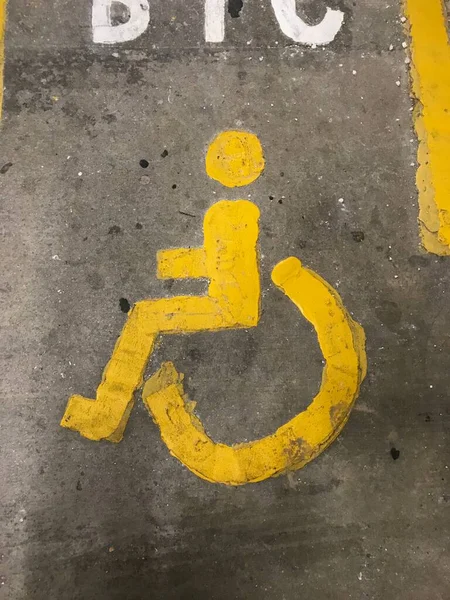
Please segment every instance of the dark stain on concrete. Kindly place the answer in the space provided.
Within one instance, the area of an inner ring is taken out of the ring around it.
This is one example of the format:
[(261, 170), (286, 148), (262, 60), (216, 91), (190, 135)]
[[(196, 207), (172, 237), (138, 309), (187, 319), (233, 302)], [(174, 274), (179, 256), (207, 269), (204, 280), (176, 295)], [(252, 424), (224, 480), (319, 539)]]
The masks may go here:
[(119, 302), (120, 308), (122, 312), (127, 314), (130, 310), (131, 306), (128, 300), (127, 299), (122, 297), (122, 298), (119, 299)]
[(116, 121), (117, 121), (117, 116), (111, 113), (107, 113), (101, 117), (103, 121), (104, 121), (108, 124), (110, 124)]
[[(67, 51), (60, 49), (56, 55), (47, 51), (29, 52), (23, 49), (5, 63), (5, 80), (14, 83), (6, 88), (4, 99), (4, 111), (11, 115), (18, 114), (23, 110), (32, 113), (43, 111), (64, 112), (63, 106), (67, 106), (67, 102), (54, 102), (51, 97), (60, 88), (76, 89), (80, 78), (85, 78), (92, 68), (99, 68), (106, 75), (112, 74), (116, 75), (125, 74), (129, 84), (142, 84), (146, 76), (147, 85), (152, 89), (157, 86), (148, 79), (148, 73), (157, 73), (162, 65), (181, 58), (187, 58), (212, 63), (220, 61), (219, 55), (222, 48), (203, 48), (200, 55), (197, 47), (179, 47), (159, 49), (146, 49), (147, 55), (141, 58), (129, 56), (126, 61), (114, 58), (106, 48), (96, 47), (90, 51), (71, 49)], [(349, 26), (349, 10), (342, 6), (338, 6), (347, 14), (343, 29), (329, 47), (333, 52), (351, 47), (351, 32)], [(312, 50), (301, 56), (302, 67), (309, 66), (314, 70), (320, 71), (328, 68), (326, 55)], [(68, 115), (85, 121), (85, 126), (92, 127), (92, 115), (86, 115), (73, 110), (73, 104), (69, 103)], [(276, 63), (281, 61), (277, 50), (266, 49), (267, 60)], [(115, 115), (102, 115), (99, 119), (113, 122)], [(25, 72), (31, 74), (26, 78), (16, 75)], [(132, 90), (125, 90), (125, 95), (132, 95)], [(92, 79), (91, 86), (100, 85)]]
[(85, 130), (88, 135), (93, 136), (94, 134), (93, 128), (95, 127), (96, 123), (96, 119), (94, 115), (88, 113), (82, 108), (72, 101), (66, 101), (61, 107), (61, 111), (67, 116), (71, 118), (75, 123)]
[(136, 84), (143, 84), (145, 79), (144, 77), (143, 68), (139, 65), (133, 62), (129, 67), (127, 71), (126, 82), (131, 85)]
[(274, 238), (274, 234), (272, 228), (268, 225), (263, 225), (262, 228), (262, 230), (266, 237), (270, 238), (268, 239), (272, 239)]
[(416, 267), (425, 267), (429, 265), (430, 263), (430, 256), (417, 255), (413, 255), (408, 258), (408, 262), (411, 266)]
[(402, 314), (401, 310), (395, 302), (383, 300), (380, 305), (376, 307), (375, 312), (378, 319), (391, 330), (396, 330), (401, 320)]
[(252, 366), (258, 353), (258, 348), (256, 340), (251, 332), (243, 345), (243, 356), (241, 361), (237, 365), (237, 374), (242, 375)]
[(341, 480), (337, 478), (333, 477), (330, 480), (324, 483), (309, 484), (306, 488), (306, 492), (311, 496), (321, 494), (328, 493), (332, 492), (340, 486)]
[(352, 231), (351, 234), (352, 237), (355, 242), (360, 243), (365, 240), (365, 235), (363, 231)]
[(236, 18), (240, 17), (240, 14), (243, 7), (243, 0), (228, 0), (228, 12), (232, 18)]
[(188, 352), (188, 355), (189, 359), (193, 361), (198, 362), (200, 361), (202, 357), (202, 353), (201, 352), (198, 348), (194, 347), (195, 348), (191, 348)]
[(400, 456), (400, 451), (394, 447), (392, 447), (390, 451), (391, 456), (394, 461), (398, 459)]
[(121, 227), (117, 225), (114, 225), (109, 228), (108, 233), (110, 235), (117, 235), (122, 233), (122, 231)]
[(103, 289), (105, 284), (103, 278), (98, 272), (94, 271), (95, 272), (89, 273), (86, 277), (86, 279), (88, 283), (93, 290), (99, 290)]
[(7, 163), (3, 165), (0, 169), (0, 174), (6, 174), (10, 168), (11, 166), (12, 168), (13, 164), (12, 162), (7, 162)]

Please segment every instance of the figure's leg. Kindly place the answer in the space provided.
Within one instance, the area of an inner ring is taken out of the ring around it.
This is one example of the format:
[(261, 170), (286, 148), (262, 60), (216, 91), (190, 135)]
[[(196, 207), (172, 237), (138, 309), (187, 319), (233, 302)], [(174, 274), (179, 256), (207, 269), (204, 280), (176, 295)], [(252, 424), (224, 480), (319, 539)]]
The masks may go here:
[(61, 422), (61, 426), (77, 431), (83, 436), (93, 440), (107, 439), (118, 443), (121, 439), (134, 403), (133, 396), (135, 391), (142, 383), (144, 371), (154, 345), (158, 332), (143, 326), (142, 309), (138, 304), (131, 311), (115, 347), (110, 361), (104, 370), (102, 381), (97, 390), (96, 400), (91, 400), (77, 395), (70, 397), (65, 413)]
[(83, 436), (93, 440), (105, 439), (115, 442), (121, 441), (133, 404), (134, 392), (142, 385), (144, 370), (153, 349), (155, 340), (159, 333), (182, 333), (213, 329), (217, 330), (229, 326), (216, 302), (207, 297), (180, 296), (172, 298), (141, 301), (134, 306), (116, 344), (110, 361), (106, 367), (94, 401), (75, 394), (70, 398), (61, 422), (61, 426), (77, 431)]

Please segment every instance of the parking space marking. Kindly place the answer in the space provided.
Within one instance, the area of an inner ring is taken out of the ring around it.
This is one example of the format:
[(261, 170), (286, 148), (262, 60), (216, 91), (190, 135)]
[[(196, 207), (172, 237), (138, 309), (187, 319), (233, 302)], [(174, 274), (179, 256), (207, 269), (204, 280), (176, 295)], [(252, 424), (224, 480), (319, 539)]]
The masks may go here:
[(405, 0), (405, 12), (410, 24), (411, 46), (411, 72), (413, 93), (417, 100), (414, 116), (415, 127), (419, 140), (417, 182), (419, 193), (419, 221), (423, 246), (429, 252), (441, 255), (450, 255), (450, 44), (443, 0)]
[(5, 55), (4, 46), (5, 27), (6, 21), (6, 4), (7, 0), (0, 0), (0, 120), (2, 115), (3, 97), (3, 75)]

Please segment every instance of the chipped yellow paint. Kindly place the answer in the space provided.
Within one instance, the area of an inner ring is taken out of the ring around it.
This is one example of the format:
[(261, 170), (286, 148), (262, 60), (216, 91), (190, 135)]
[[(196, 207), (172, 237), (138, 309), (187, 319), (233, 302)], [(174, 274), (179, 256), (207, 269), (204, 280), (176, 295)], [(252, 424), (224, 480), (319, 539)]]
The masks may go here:
[(2, 116), (3, 98), (3, 76), (5, 55), (4, 46), (4, 42), (6, 22), (6, 8), (7, 0), (0, 0), (0, 120)]
[(404, 0), (405, 12), (410, 24), (411, 44), (411, 70), (413, 93), (418, 102), (414, 112), (415, 127), (419, 139), (417, 184), (419, 192), (420, 222), (422, 240), (425, 250), (440, 255), (450, 255), (450, 44), (443, 0)]
[(206, 156), (206, 170), (209, 177), (218, 181), (223, 185), (230, 188), (244, 186), (252, 183), (258, 178), (264, 169), (265, 164), (262, 147), (257, 136), (251, 133), (243, 131), (226, 131), (219, 134), (209, 146)]
[(212, 441), (205, 432), (202, 424), (193, 412), (195, 402), (186, 401), (182, 384), (183, 376), (178, 373), (172, 363), (165, 363), (161, 368), (144, 386), (143, 399), (160, 430), (162, 438), (172, 454), (197, 475), (211, 482), (235, 485), (261, 481), (289, 470), (299, 469), (318, 455), (336, 438), (346, 422), (366, 372), (365, 338), (363, 330), (347, 313), (338, 294), (314, 272), (304, 268), (298, 259), (291, 257), (278, 264), (272, 272), (272, 280), (292, 301), (316, 330), (321, 350), (326, 361), (320, 390), (309, 407), (269, 436), (249, 443), (230, 446)]
[(84, 436), (93, 440), (107, 439), (116, 442), (120, 441), (133, 404), (134, 391), (142, 385), (143, 373), (157, 337), (160, 333), (171, 334), (232, 328), (244, 328), (256, 326), (259, 320), (260, 306), (260, 288), (259, 267), (256, 247), (259, 230), (258, 226), (259, 210), (253, 203), (245, 200), (216, 202), (207, 212), (204, 221), (204, 248), (170, 250), (159, 253), (159, 275), (163, 277), (207, 277), (209, 281), (208, 293), (204, 296), (184, 296), (146, 300), (137, 303), (130, 312), (126, 323), (102, 378), (95, 401), (79, 396), (70, 397), (61, 425), (80, 432)]

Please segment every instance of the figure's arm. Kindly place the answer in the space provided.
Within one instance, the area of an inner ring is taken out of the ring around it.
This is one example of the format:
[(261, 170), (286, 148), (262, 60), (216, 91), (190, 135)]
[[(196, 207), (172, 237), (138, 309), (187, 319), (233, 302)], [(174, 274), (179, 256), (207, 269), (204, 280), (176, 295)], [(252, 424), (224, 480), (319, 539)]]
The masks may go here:
[(178, 248), (174, 249), (168, 249), (157, 251), (157, 275), (159, 279), (172, 279), (195, 278), (207, 278), (206, 261), (206, 256), (204, 248)]

